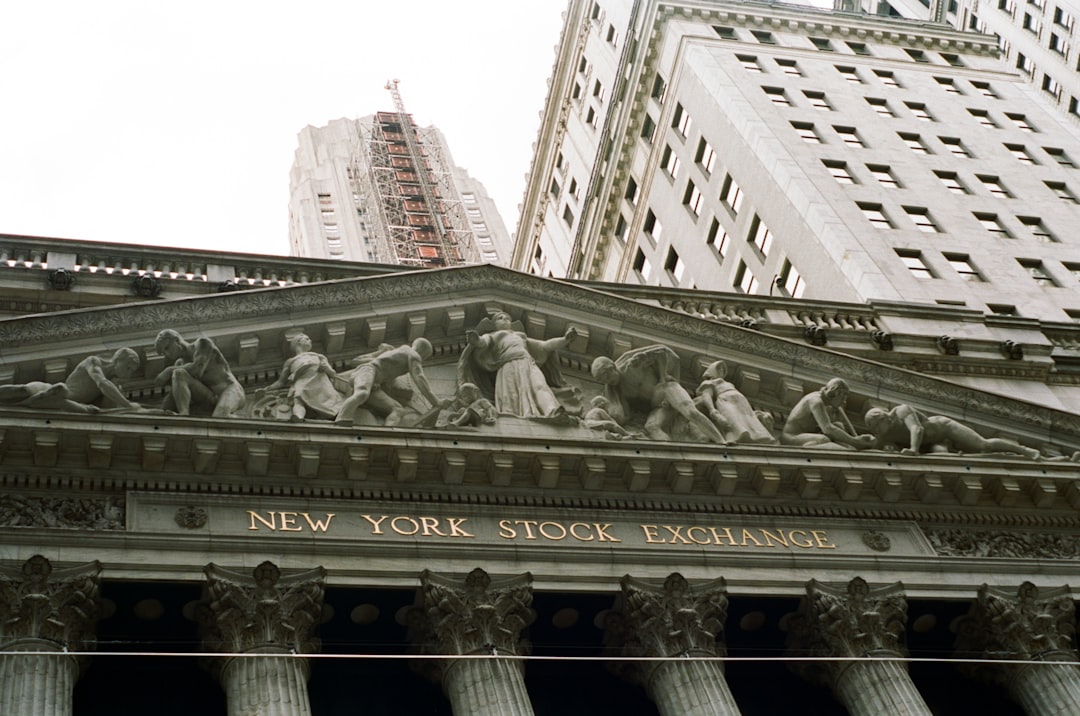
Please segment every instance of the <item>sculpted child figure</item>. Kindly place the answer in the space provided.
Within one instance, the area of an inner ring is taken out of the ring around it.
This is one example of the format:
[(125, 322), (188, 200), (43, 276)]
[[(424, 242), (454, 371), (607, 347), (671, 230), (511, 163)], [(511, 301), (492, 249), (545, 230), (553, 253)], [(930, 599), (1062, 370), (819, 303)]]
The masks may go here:
[(190, 415), (193, 404), (210, 408), (214, 417), (227, 417), (243, 406), (245, 402), (245, 394), (242, 386), (232, 373), (227, 361), (214, 342), (202, 336), (193, 342), (186, 341), (174, 330), (164, 329), (155, 338), (155, 350), (171, 364), (156, 377), (155, 384), (159, 386), (167, 385), (171, 388), (163, 403), (163, 408), (174, 411), (181, 415)]
[(452, 425), (458, 427), (476, 427), (494, 424), (497, 419), (497, 411), (493, 403), (482, 396), (480, 389), (475, 384), (465, 383), (459, 387), (458, 392), (454, 400), (441, 411), (435, 424), (438, 429)]
[(112, 380), (116, 378), (129, 378), (135, 374), (140, 364), (138, 354), (130, 348), (120, 348), (109, 358), (90, 356), (82, 360), (62, 383), (52, 384), (39, 381), (33, 381), (25, 384), (0, 386), (0, 404), (4, 404), (81, 413), (94, 413), (104, 409), (122, 409), (141, 410), (139, 404), (128, 399)]
[(617, 439), (634, 436), (634, 434), (622, 427), (611, 415), (609, 411), (610, 403), (604, 395), (596, 395), (590, 401), (591, 408), (583, 415), (583, 425), (590, 429), (604, 432)]
[(971, 428), (945, 416), (927, 416), (910, 405), (900, 404), (887, 411), (876, 408), (868, 410), (865, 416), (866, 423), (876, 439), (874, 447), (881, 449), (899, 449), (903, 454), (918, 454), (922, 452), (939, 452), (958, 451), (966, 453), (1008, 453), (1019, 454), (1035, 460), (1041, 455), (1038, 450), (1021, 445), (1015, 441), (999, 438), (984, 438)]
[(866, 449), (874, 445), (875, 439), (873, 435), (857, 434), (843, 408), (849, 392), (846, 382), (839, 378), (833, 378), (820, 390), (811, 392), (802, 397), (791, 411), (783, 427), (780, 438), (781, 444), (808, 447), (853, 450)]

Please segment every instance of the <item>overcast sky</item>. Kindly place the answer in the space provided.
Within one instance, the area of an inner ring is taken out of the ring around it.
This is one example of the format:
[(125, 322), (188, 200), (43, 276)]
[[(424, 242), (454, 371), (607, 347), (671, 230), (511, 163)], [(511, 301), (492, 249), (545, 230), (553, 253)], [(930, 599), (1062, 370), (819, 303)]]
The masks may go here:
[(300, 2), (61, 0), (57, 2), (7, 2), (0, 10), (0, 233), (277, 254), (287, 254), (288, 175), (300, 128), (394, 108), (385, 82), (396, 77), (406, 108), (421, 125), (434, 124), (444, 132), (456, 162), (485, 184), (496, 201), (509, 231), (513, 231), (561, 25), (564, 0), (395, 0), (310, 0)]

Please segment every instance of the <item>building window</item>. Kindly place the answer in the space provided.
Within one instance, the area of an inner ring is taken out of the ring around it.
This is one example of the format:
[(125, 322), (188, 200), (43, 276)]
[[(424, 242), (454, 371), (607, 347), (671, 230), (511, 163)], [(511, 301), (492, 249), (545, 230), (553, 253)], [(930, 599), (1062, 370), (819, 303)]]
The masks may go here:
[(955, 67), (963, 67), (965, 66), (962, 60), (958, 55), (949, 53), (940, 53), (941, 58), (948, 64)]
[(795, 60), (781, 58), (777, 58), (775, 61), (777, 65), (781, 68), (782, 72), (788, 75), (798, 77), (804, 76)]
[(549, 192), (553, 197), (558, 198), (561, 192), (561, 188), (558, 182), (557, 178), (553, 177), (549, 188)]
[(1074, 116), (1080, 116), (1080, 101), (1075, 97), (1071, 96), (1068, 105), (1068, 113)]
[(1030, 13), (1024, 13), (1022, 24), (1022, 28), (1037, 36), (1041, 33), (1042, 23), (1040, 19)]
[(838, 126), (833, 125), (834, 130), (845, 144), (852, 146), (865, 147), (866, 145), (854, 127)]
[(947, 171), (934, 171), (935, 174), (941, 181), (949, 191), (955, 194), (969, 194), (971, 193), (965, 185), (959, 180), (958, 176), (955, 172)]
[(582, 74), (588, 74), (591, 68), (590, 64), (587, 58), (583, 54), (579, 61), (578, 68), (578, 72)]
[(931, 279), (935, 277), (930, 268), (925, 262), (920, 251), (908, 249), (895, 249), (895, 252), (914, 277), (922, 279)]
[(1054, 97), (1056, 101), (1060, 102), (1062, 95), (1062, 86), (1058, 81), (1049, 75), (1044, 73), (1042, 84), (1042, 89)]
[(575, 178), (571, 178), (570, 184), (568, 189), (568, 193), (576, 200), (580, 199), (580, 187), (577, 182)]
[(725, 26), (712, 26), (713, 29), (720, 38), (727, 40), (738, 40), (738, 37), (734, 28)]
[(1075, 164), (1070, 157), (1066, 154), (1064, 150), (1059, 148), (1043, 147), (1043, 150), (1058, 164), (1065, 167), (1075, 168)]
[(827, 51), (831, 52), (834, 51), (830, 40), (826, 38), (810, 37), (809, 39), (816, 49), (822, 51)]
[(1034, 75), (1035, 69), (1033, 61), (1022, 53), (1017, 53), (1016, 68), (1030, 77)]
[(783, 88), (762, 86), (762, 88), (769, 98), (772, 103), (781, 106), (791, 107), (792, 105)]
[(761, 44), (773, 45), (777, 44), (775, 38), (771, 32), (752, 30), (751, 33), (757, 42)]
[(665, 269), (675, 281), (677, 283), (681, 282), (685, 270), (685, 266), (675, 249), (672, 246), (668, 251), (665, 261)]
[(805, 291), (805, 283), (800, 274), (791, 263), (789, 259), (785, 258), (780, 272), (775, 280), (775, 284), (782, 294), (792, 298), (801, 298)]
[(624, 196), (632, 206), (637, 202), (638, 189), (638, 185), (636, 181), (632, 176), (628, 180), (626, 190)]
[(639, 275), (642, 280), (646, 282), (649, 280), (651, 272), (651, 267), (650, 263), (642, 250), (639, 248), (636, 253), (633, 265), (634, 271)]
[(677, 103), (674, 114), (671, 126), (684, 138), (688, 135), (692, 122), (689, 114), (681, 104)]
[(594, 108), (590, 106), (588, 109), (585, 120), (586, 124), (592, 128), (596, 130), (598, 116)]
[(652, 90), (650, 96), (661, 104), (665, 101), (667, 87), (665, 79), (658, 72), (654, 77)]
[(616, 222), (614, 233), (615, 237), (621, 242), (625, 242), (629, 226), (624, 216), (620, 213)]
[(1026, 226), (1036, 240), (1045, 243), (1057, 243), (1056, 238), (1039, 217), (1035, 217), (1017, 216), (1019, 221)]
[(928, 63), (931, 61), (924, 51), (911, 48), (905, 48), (905, 52), (909, 55), (910, 59), (919, 63)]
[(575, 81), (572, 91), (571, 96), (573, 100), (579, 100), (581, 96), (582, 92), (582, 88), (580, 82)]
[(1064, 10), (1060, 7), (1056, 7), (1053, 14), (1053, 22), (1071, 32), (1074, 26), (1074, 19), (1072, 15)]
[(618, 35), (615, 28), (613, 24), (609, 24), (606, 36), (605, 41), (613, 46), (617, 46), (618, 39)]
[(987, 307), (993, 315), (1015, 316), (1019, 315), (1015, 305), (999, 304), (987, 304)]
[(904, 206), (903, 209), (915, 224), (918, 229), (925, 233), (940, 233), (940, 229), (933, 220), (928, 210), (924, 207), (916, 207)]
[(953, 94), (963, 94), (952, 78), (940, 77), (935, 77), (934, 79), (945, 92)]
[(1059, 182), (1046, 181), (1045, 184), (1058, 198), (1068, 202), (1076, 204), (1080, 202), (1077, 197), (1068, 187), (1065, 183)]
[(598, 79), (594, 83), (592, 95), (596, 98), (598, 102), (602, 103), (604, 100), (604, 89), (602, 84)]
[(700, 191), (692, 180), (688, 180), (686, 188), (684, 192), (683, 201), (683, 205), (687, 207), (696, 217), (700, 215), (702, 200), (702, 195)]
[(714, 249), (722, 259), (726, 254), (729, 238), (727, 231), (722, 229), (717, 219), (713, 218), (706, 236), (706, 244)]
[(720, 201), (731, 211), (733, 215), (737, 215), (743, 200), (743, 194), (740, 188), (729, 173), (723, 181), (721, 192), (719, 196)]
[(919, 134), (899, 132), (898, 135), (903, 142), (914, 152), (918, 154), (931, 154), (929, 149)]
[(985, 229), (999, 238), (1012, 238), (1012, 236), (1000, 220), (996, 214), (975, 212), (974, 216)]
[(893, 72), (884, 70), (874, 70), (874, 73), (879, 79), (883, 85), (895, 88), (902, 88), (902, 86), (896, 78)]
[(1033, 133), (1037, 131), (1030, 122), (1029, 122), (1024, 114), (1006, 112), (1005, 115), (1016, 127), (1022, 131), (1031, 132)]
[(817, 91), (802, 91), (811, 106), (817, 109), (825, 111), (832, 111), (833, 107), (828, 101), (824, 93)]
[(1080, 281), (1080, 263), (1068, 262), (1062, 262), (1063, 267), (1071, 273), (1074, 279)]
[(877, 181), (881, 185), (888, 188), (900, 188), (901, 186), (896, 177), (892, 172), (890, 167), (885, 165), (877, 165), (867, 164), (867, 168)]
[(970, 158), (974, 155), (959, 138), (951, 137), (940, 137), (938, 138), (951, 154), (958, 157), (966, 158)]
[(847, 184), (849, 185), (858, 183), (848, 170), (847, 164), (842, 161), (831, 160), (823, 159), (822, 162), (836, 181), (841, 184)]
[(925, 105), (921, 103), (905, 102), (904, 103), (917, 120), (931, 122), (936, 121)]
[(574, 215), (569, 205), (564, 206), (563, 219), (568, 227), (572, 227), (574, 222)]
[(756, 73), (761, 73), (764, 71), (755, 56), (749, 55), (737, 54), (736, 57), (745, 70)]
[(1037, 164), (1032, 156), (1028, 151), (1025, 146), (1014, 144), (1004, 144), (1005, 147), (1019, 162), (1031, 165)]
[(983, 282), (984, 278), (973, 265), (968, 254), (943, 253), (944, 258), (963, 280), (971, 282)]
[(713, 170), (715, 165), (716, 155), (714, 150), (704, 137), (701, 136), (695, 156), (695, 161), (703, 170), (706, 174), (710, 174)]
[(1059, 285), (1053, 278), (1046, 270), (1041, 260), (1033, 259), (1024, 259), (1018, 258), (1017, 261), (1027, 272), (1036, 283), (1045, 287), (1055, 287)]
[(989, 115), (989, 113), (985, 110), (968, 108), (968, 111), (974, 119), (982, 125), (989, 128), (998, 128), (998, 126)]
[(849, 66), (842, 66), (838, 65), (834, 67), (846, 81), (853, 84), (863, 84), (864, 81), (857, 72), (855, 67)]
[(662, 153), (661, 166), (664, 172), (672, 179), (676, 178), (680, 165), (680, 160), (678, 156), (672, 149), (670, 145), (667, 145)]
[(867, 97), (866, 101), (878, 115), (885, 117), (894, 117), (896, 116), (885, 99)]
[(884, 212), (883, 207), (879, 204), (874, 203), (858, 202), (857, 205), (866, 219), (874, 226), (882, 229), (893, 228), (893, 223)]
[(1002, 198), (1013, 198), (1013, 196), (1004, 186), (999, 177), (995, 176), (977, 174), (976, 176), (983, 184), (990, 194)]
[(822, 144), (823, 142), (820, 136), (816, 131), (813, 123), (803, 122), (798, 122), (792, 121), (791, 125), (803, 141), (812, 144)]
[(662, 226), (652, 209), (648, 209), (643, 225), (643, 232), (655, 242), (662, 236)]
[(772, 237), (770, 231), (761, 219), (755, 214), (751, 222), (749, 231), (747, 236), (748, 242), (754, 246), (760, 253), (762, 257), (767, 256), (771, 248)]
[(852, 52), (853, 54), (865, 56), (869, 56), (872, 54), (865, 43), (859, 42), (845, 41), (845, 43)]
[(1055, 33), (1051, 33), (1050, 37), (1049, 48), (1053, 51), (1065, 57), (1069, 54), (1070, 46), (1066, 35)]
[(652, 116), (646, 113), (642, 127), (641, 136), (647, 143), (652, 144), (654, 140), (656, 129), (656, 123)]
[(973, 81), (970, 82), (973, 87), (978, 92), (985, 97), (995, 99), (999, 97), (988, 82), (978, 81)]
[(748, 268), (745, 262), (740, 259), (734, 278), (733, 284), (736, 289), (744, 293), (749, 294), (755, 293), (757, 288), (757, 281), (753, 274)]

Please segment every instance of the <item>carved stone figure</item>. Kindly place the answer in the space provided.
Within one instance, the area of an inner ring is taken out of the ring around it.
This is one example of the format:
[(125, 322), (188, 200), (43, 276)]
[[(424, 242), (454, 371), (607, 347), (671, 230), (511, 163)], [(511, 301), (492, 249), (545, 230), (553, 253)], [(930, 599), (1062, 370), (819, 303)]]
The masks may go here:
[(164, 329), (155, 338), (155, 348), (170, 364), (156, 377), (155, 384), (160, 386), (167, 385), (171, 388), (163, 403), (163, 408), (174, 411), (181, 415), (190, 415), (193, 405), (208, 408), (213, 417), (228, 417), (245, 404), (244, 389), (232, 373), (227, 361), (215, 344), (209, 338), (201, 337), (192, 342), (185, 341), (175, 330)]
[(759, 418), (747, 399), (733, 384), (726, 380), (727, 367), (725, 361), (716, 361), (708, 366), (703, 373), (703, 380), (697, 390), (697, 403), (700, 410), (705, 413), (721, 432), (727, 443), (775, 444), (777, 440)]
[(590, 400), (591, 409), (587, 411), (583, 417), (582, 424), (589, 429), (604, 432), (609, 437), (617, 439), (634, 436), (636, 434), (621, 426), (609, 412), (610, 403), (604, 395), (597, 395)]
[(504, 312), (497, 312), (489, 319), (482, 320), (475, 330), (467, 331), (468, 346), (462, 353), (458, 366), (458, 384), (473, 383), (479, 386), (484, 395), (493, 401), (499, 413), (525, 418), (545, 418), (560, 417), (567, 412), (552, 389), (561, 387), (561, 378), (558, 373), (556, 352), (565, 349), (577, 334), (573, 327), (568, 328), (564, 336), (541, 341), (529, 338), (525, 333), (513, 330), (511, 317)]
[(444, 408), (440, 410), (435, 425), (436, 429), (450, 426), (461, 427), (478, 427), (482, 425), (491, 425), (495, 423), (498, 414), (493, 402), (483, 397), (477, 385), (470, 383), (465, 383), (459, 387), (456, 397)]
[[(288, 386), (287, 398), (293, 420), (303, 420), (311, 411), (317, 417), (332, 419), (338, 415), (344, 402), (344, 397), (334, 384), (338, 377), (325, 356), (311, 351), (312, 345), (311, 338), (302, 333), (292, 337), (289, 342), (294, 352), (293, 356), (285, 361), (278, 379), (268, 387), (268, 391), (277, 390)], [(347, 383), (343, 386), (349, 388)]]
[(713, 423), (698, 410), (688, 392), (679, 382), (679, 358), (671, 348), (661, 345), (653, 345), (628, 351), (615, 360), (602, 356), (595, 359), (591, 366), (591, 375), (605, 385), (605, 396), (610, 402), (610, 413), (619, 424), (626, 423), (633, 401), (644, 405), (649, 414), (644, 427), (647, 437), (656, 440), (670, 440), (673, 418), (680, 417), (706, 441), (721, 444), (725, 442), (724, 437)]
[(357, 409), (362, 407), (383, 418), (386, 426), (400, 425), (404, 417), (412, 408), (407, 407), (408, 398), (400, 399), (391, 394), (396, 392), (394, 384), (398, 378), (409, 376), (416, 387), (434, 409), (447, 403), (434, 396), (422, 368), (422, 362), (433, 354), (433, 349), (429, 341), (424, 338), (418, 338), (411, 343), (394, 348), (388, 344), (381, 344), (375, 351), (359, 356), (353, 361), (358, 367), (340, 377), (348, 376), (352, 382), (352, 393), (342, 404), (336, 419), (340, 423), (352, 423)]
[(138, 354), (130, 348), (121, 348), (115, 352), (111, 358), (92, 356), (83, 359), (62, 383), (53, 384), (37, 381), (33, 381), (25, 384), (0, 386), (0, 404), (82, 413), (95, 413), (103, 409), (140, 409), (139, 404), (127, 399), (114, 382), (115, 378), (129, 378), (135, 374), (140, 364)]
[(849, 392), (846, 382), (839, 378), (832, 378), (821, 390), (809, 392), (795, 405), (784, 424), (780, 439), (782, 444), (806, 447), (854, 450), (870, 448), (876, 439), (871, 435), (857, 434), (843, 408)]
[(971, 428), (945, 416), (927, 416), (909, 405), (900, 404), (887, 411), (876, 408), (870, 409), (865, 416), (865, 422), (876, 439), (874, 447), (889, 450), (899, 449), (902, 454), (918, 454), (924, 452), (1005, 453), (1019, 454), (1035, 460), (1041, 455), (1038, 450), (1021, 445), (1011, 440), (999, 438), (984, 438)]

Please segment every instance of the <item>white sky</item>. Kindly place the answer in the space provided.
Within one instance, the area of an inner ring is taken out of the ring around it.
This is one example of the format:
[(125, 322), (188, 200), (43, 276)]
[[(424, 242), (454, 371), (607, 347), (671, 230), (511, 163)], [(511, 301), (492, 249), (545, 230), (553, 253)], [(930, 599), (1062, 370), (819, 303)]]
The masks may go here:
[(435, 124), (444, 132), (456, 162), (485, 184), (513, 232), (565, 6), (563, 0), (312, 0), (288, 3), (210, 0), (61, 0), (53, 2), (7, 2), (0, 10), (0, 233), (287, 255), (288, 175), (300, 128), (394, 108), (385, 81), (398, 77), (405, 106), (420, 125)]

